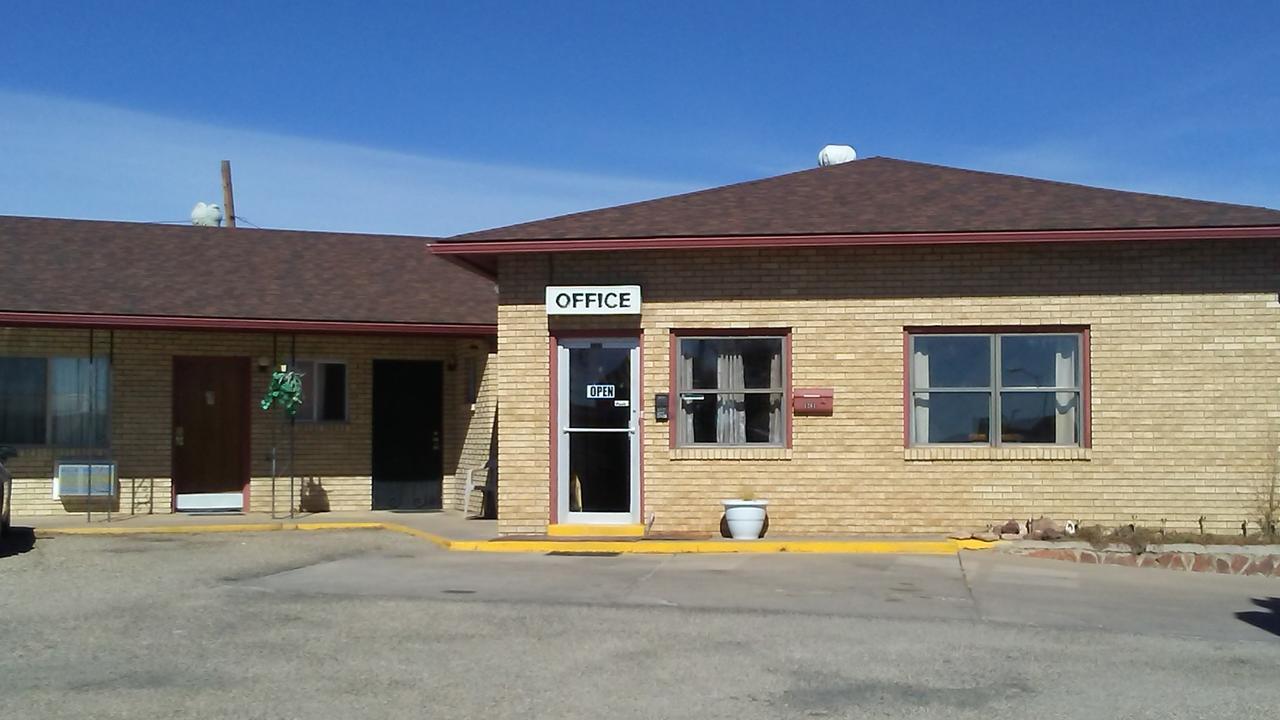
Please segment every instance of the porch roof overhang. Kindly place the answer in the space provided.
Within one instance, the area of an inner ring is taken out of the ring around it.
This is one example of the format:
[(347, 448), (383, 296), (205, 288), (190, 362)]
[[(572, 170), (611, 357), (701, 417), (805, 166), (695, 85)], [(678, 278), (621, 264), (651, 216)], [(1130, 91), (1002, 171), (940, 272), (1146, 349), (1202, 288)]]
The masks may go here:
[(447, 336), (477, 338), (494, 338), (497, 332), (496, 324), (480, 324), (415, 323), (214, 317), (52, 313), (40, 312), (0, 311), (0, 326), (137, 330), (217, 331), (294, 334), (392, 335), (399, 336)]
[(783, 235), (749, 235), (715, 236), (492, 240), (451, 240), (428, 245), (429, 252), (462, 261), (495, 276), (498, 256), (508, 254), (659, 250), (672, 251), (730, 249), (771, 249), (871, 246), (1011, 244), (1018, 243), (1082, 243), (1280, 239), (1280, 225), (1259, 226), (1032, 230)]

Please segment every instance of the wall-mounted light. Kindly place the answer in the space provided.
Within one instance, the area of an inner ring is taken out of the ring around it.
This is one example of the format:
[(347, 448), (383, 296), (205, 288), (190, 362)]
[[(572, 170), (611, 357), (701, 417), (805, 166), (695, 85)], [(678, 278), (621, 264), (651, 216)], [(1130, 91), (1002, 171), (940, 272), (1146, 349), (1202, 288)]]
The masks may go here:
[(256, 363), (258, 371), (264, 373), (270, 369), (271, 365), (271, 359), (265, 356), (261, 356), (256, 359)]

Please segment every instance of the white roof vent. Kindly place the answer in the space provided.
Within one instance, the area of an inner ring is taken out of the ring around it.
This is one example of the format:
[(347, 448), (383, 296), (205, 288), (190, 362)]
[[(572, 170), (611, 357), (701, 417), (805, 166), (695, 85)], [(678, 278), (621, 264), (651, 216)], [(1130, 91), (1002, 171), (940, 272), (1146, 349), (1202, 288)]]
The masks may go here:
[(190, 216), (192, 225), (200, 226), (219, 227), (225, 217), (221, 208), (218, 204), (207, 204), (203, 202), (198, 202), (193, 209)]
[(854, 148), (848, 145), (829, 145), (822, 148), (818, 155), (819, 165), (823, 167), (840, 164), (856, 160), (857, 156)]

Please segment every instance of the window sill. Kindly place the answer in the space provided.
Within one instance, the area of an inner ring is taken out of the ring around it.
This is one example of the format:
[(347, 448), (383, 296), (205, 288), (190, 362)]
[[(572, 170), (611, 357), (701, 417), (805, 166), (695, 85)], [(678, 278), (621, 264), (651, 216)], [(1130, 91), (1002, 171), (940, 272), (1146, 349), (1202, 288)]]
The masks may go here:
[(674, 460), (792, 460), (792, 449), (783, 447), (683, 447), (669, 449), (669, 459)]
[(903, 460), (910, 461), (1086, 461), (1091, 460), (1091, 448), (1042, 446), (1012, 447), (1007, 446), (997, 447), (985, 446), (973, 447), (952, 446), (948, 447), (923, 447), (905, 448)]

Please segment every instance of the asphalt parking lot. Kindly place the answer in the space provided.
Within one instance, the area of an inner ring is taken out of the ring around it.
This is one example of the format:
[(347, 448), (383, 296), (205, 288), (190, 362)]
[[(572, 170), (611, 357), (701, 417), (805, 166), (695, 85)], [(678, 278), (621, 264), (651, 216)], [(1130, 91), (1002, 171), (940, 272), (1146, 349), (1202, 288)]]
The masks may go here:
[(1274, 716), (1280, 703), (1279, 581), (1077, 565), (973, 553), (959, 557), (731, 555), (582, 557), (449, 553), (399, 533), (332, 532), (72, 538), (7, 542), (0, 553), (0, 715), (25, 719), (65, 717), (336, 718), (394, 717), (575, 718), (990, 718), (1023, 715), (1062, 718), (1246, 718)]

